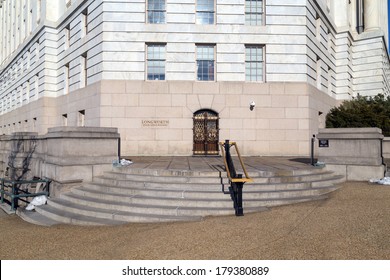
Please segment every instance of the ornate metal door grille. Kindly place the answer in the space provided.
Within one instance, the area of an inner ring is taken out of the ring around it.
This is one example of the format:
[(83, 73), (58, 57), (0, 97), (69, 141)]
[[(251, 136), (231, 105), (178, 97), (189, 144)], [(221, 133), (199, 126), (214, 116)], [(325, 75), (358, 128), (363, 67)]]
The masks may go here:
[(194, 122), (193, 128), (194, 134), (194, 145), (193, 147), (194, 155), (219, 155), (219, 147), (218, 143), (219, 139), (219, 126), (218, 122), (219, 118), (217, 113), (207, 110), (196, 111), (193, 118)]

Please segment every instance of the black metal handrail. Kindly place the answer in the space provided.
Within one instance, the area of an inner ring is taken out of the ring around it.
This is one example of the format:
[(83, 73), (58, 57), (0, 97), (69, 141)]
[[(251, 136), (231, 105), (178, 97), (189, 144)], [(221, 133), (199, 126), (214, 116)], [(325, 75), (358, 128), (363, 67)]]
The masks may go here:
[[(11, 205), (11, 210), (14, 211), (18, 208), (18, 201), (20, 200), (29, 203), (28, 198), (33, 197), (44, 195), (49, 197), (50, 191), (50, 186), (51, 180), (47, 179), (27, 180), (22, 180), (16, 181), (3, 178), (0, 178), (1, 183), (0, 190), (0, 201), (2, 204), (5, 202)], [(37, 184), (39, 183), (44, 183), (41, 191), (33, 193), (30, 192), (26, 189), (21, 188), (22, 185), (30, 184)]]
[[(229, 140), (225, 140), (225, 142), (220, 142), (221, 149), (227, 175), (230, 183), (229, 192), (233, 201), (236, 216), (244, 216), (243, 212), (242, 191), (244, 183), (249, 182), (253, 182), (253, 180), (249, 177), (242, 159), (237, 146), (235, 142), (229, 142)], [(235, 147), (242, 169), (246, 177), (243, 178), (243, 174), (237, 174), (232, 158), (230, 151), (231, 146)]]

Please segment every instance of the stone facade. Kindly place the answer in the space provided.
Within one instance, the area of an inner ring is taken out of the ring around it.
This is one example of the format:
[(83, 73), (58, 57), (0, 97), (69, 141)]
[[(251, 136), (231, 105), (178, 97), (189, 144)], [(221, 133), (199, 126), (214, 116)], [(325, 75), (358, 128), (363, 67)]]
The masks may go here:
[[(117, 127), (121, 136), (123, 155), (192, 155), (194, 147), (194, 114), (205, 109), (218, 114), (218, 139), (237, 141), (243, 155), (292, 155), (307, 156), (310, 151), (310, 139), (324, 124), (326, 112), (341, 101), (357, 95), (389, 94), (389, 58), (387, 54), (387, 16), (382, 16), (387, 1), (360, 1), (368, 8), (361, 12), (366, 22), (366, 29), (358, 33), (356, 19), (357, 12), (356, 1), (309, 1), (305, 0), (283, 1), (276, 0), (254, 1), (263, 6), (256, 25), (250, 25), (246, 20), (249, 1), (239, 0), (214, 0), (212, 10), (213, 24), (199, 24), (196, 0), (162, 0), (164, 23), (149, 23), (150, 1), (94, 0), (55, 0), (13, 1), (2, 0), (0, 6), (0, 30), (1, 34), (0, 59), (0, 132), (5, 135), (20, 131), (29, 131), (44, 134), (53, 126), (84, 126)], [(164, 80), (149, 80), (148, 46), (163, 46)], [(198, 48), (202, 46), (212, 46), (213, 52), (212, 81), (199, 81)], [(257, 81), (248, 81), (248, 48), (261, 49)], [(256, 104), (253, 110), (248, 107), (252, 100)], [(380, 15), (380, 20), (370, 20)]]
[(333, 171), (337, 174), (343, 175), (347, 181), (360, 181), (379, 178), (383, 178), (386, 170), (385, 163), (383, 156), (387, 156), (384, 150), (382, 130), (378, 128), (334, 128), (330, 129), (320, 129), (318, 136), (319, 141), (318, 150), (318, 161), (326, 163), (327, 169)]

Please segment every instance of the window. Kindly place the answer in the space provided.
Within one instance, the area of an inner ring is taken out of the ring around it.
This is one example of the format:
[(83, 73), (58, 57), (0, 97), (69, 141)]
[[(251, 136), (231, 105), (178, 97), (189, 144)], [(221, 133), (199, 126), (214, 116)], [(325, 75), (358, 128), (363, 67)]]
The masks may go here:
[(214, 58), (214, 46), (212, 45), (198, 45), (197, 48), (197, 80), (202, 81), (214, 81), (214, 73), (215, 69), (214, 64), (215, 63)]
[(165, 45), (161, 44), (149, 44), (151, 45), (147, 45), (147, 80), (165, 80)]
[(67, 114), (63, 114), (62, 117), (62, 126), (67, 126), (68, 124), (68, 115)]
[(64, 65), (64, 94), (68, 94), (69, 92), (69, 64), (65, 64), (67, 65)]
[(26, 101), (24, 102), (28, 103), (30, 98), (30, 80), (27, 80), (26, 85), (26, 95), (25, 99)]
[(321, 25), (322, 25), (320, 16), (317, 12), (316, 17), (316, 38), (319, 40), (321, 40)]
[(70, 44), (70, 24), (68, 25), (64, 28), (64, 48), (65, 50), (69, 48)]
[(246, 76), (246, 81), (263, 81), (263, 65), (264, 61), (263, 56), (263, 47), (261, 46), (246, 46), (245, 63), (246, 68), (245, 72)]
[(39, 75), (36, 75), (35, 80), (35, 89), (34, 100), (37, 100), (38, 99), (39, 89)]
[(39, 41), (40, 40), (36, 41), (35, 46), (35, 61), (39, 61), (39, 53), (40, 49), (39, 51), (40, 46)]
[(81, 37), (83, 37), (87, 35), (88, 31), (88, 9), (86, 9), (82, 11), (81, 16)]
[(316, 59), (316, 74), (317, 88), (321, 89), (322, 83), (322, 75), (321, 60), (319, 56), (317, 56)]
[(148, 3), (147, 7), (147, 11), (148, 23), (155, 23), (153, 24), (165, 23), (165, 21), (166, 5), (165, 0), (149, 0)]
[(80, 88), (87, 86), (87, 53), (85, 53), (81, 55), (80, 64)]
[(37, 125), (37, 118), (35, 118), (37, 117), (33, 118), (33, 131), (36, 131)]
[(263, 0), (246, 0), (245, 3), (245, 23), (248, 25), (262, 25), (263, 23), (263, 15), (264, 11), (263, 6)]
[(85, 125), (85, 110), (82, 110), (78, 112), (78, 116), (77, 121), (78, 126), (84, 127)]
[(214, 0), (199, 0), (197, 1), (196, 10), (196, 23), (199, 24), (214, 24)]

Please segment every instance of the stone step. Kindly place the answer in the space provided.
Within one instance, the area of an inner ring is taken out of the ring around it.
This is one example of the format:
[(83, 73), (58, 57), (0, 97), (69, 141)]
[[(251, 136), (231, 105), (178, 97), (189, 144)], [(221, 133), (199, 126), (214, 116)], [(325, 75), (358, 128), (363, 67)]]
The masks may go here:
[[(222, 165), (217, 165), (214, 172), (210, 171), (203, 171), (181, 170), (152, 169), (148, 168), (134, 168), (130, 165), (125, 167), (113, 167), (111, 172), (116, 173), (139, 175), (163, 176), (196, 177), (220, 177), (218, 176), (226, 177), (225, 167)], [(310, 167), (309, 165), (307, 169), (283, 170), (283, 169), (275, 171), (261, 170), (252, 171), (248, 171), (248, 175), (252, 177), (266, 177), (289, 176), (299, 176), (306, 175), (315, 174), (323, 172), (324, 167)], [(241, 166), (236, 162), (235, 165), (237, 169), (237, 173), (243, 173), (243, 171), (237, 167)]]
[[(79, 187), (72, 189), (72, 193), (82, 196), (94, 197), (97, 198), (104, 197), (111, 200), (117, 200), (123, 197), (146, 196), (165, 198), (188, 199), (220, 199), (224, 197), (221, 187), (218, 191), (198, 191), (188, 190), (166, 189), (138, 188), (134, 188), (112, 187), (104, 185), (94, 184), (86, 184), (82, 187)], [(305, 188), (299, 189), (297, 188), (281, 190), (274, 190), (270, 191), (264, 190), (255, 191), (253, 188), (247, 187), (243, 189), (243, 193), (246, 198), (263, 198), (292, 197), (308, 195), (316, 195), (335, 190), (338, 188), (333, 186), (318, 187), (316, 188)], [(224, 191), (228, 192), (228, 186), (226, 186)]]
[[(173, 216), (175, 220), (178, 216), (187, 217), (197, 216), (197, 218), (206, 216), (229, 215), (234, 214), (233, 203), (230, 199), (229, 202), (228, 207), (190, 207), (180, 206), (160, 205), (144, 204), (130, 203), (120, 200), (112, 200), (106, 197), (81, 197), (76, 194), (66, 194), (62, 199), (66, 200), (66, 201), (75, 205), (80, 205), (87, 206), (99, 209), (103, 209), (111, 211), (118, 211), (130, 213), (133, 215), (145, 214), (154, 215)], [(257, 212), (267, 210), (265, 207), (248, 207), (245, 212)], [(56, 203), (56, 201), (50, 201), (51, 206)]]
[(111, 226), (124, 224), (126, 222), (111, 219), (107, 219), (97, 218), (92, 216), (79, 214), (80, 213), (75, 213), (64, 210), (66, 209), (54, 207), (48, 204), (46, 205), (39, 206), (35, 208), (36, 212), (44, 216), (63, 224), (85, 225), (92, 226), (102, 226), (111, 225)]
[[(108, 179), (104, 177), (95, 177), (92, 184), (99, 185), (103, 185), (124, 188), (164, 189), (186, 191), (184, 190), (193, 191), (219, 191), (223, 188), (221, 183), (189, 183), (163, 182), (135, 181), (115, 179)], [(325, 186), (332, 184), (340, 183), (344, 180), (342, 176), (333, 176), (327, 175), (323, 180), (320, 176), (317, 180), (306, 181), (302, 181), (263, 183), (254, 182), (245, 184), (244, 189), (250, 188), (250, 190), (257, 191), (271, 191), (295, 189), (313, 188)], [(231, 184), (224, 182), (225, 189)], [(92, 183), (86, 183), (87, 187)]]
[(337, 184), (343, 182), (344, 177), (340, 175), (334, 175), (323, 179), (319, 178), (314, 180), (297, 182), (292, 182), (270, 183), (256, 183), (258, 182), (251, 183), (247, 183), (243, 186), (247, 189), (249, 188), (251, 190), (256, 191), (260, 190), (265, 191), (276, 191), (294, 189), (319, 188), (328, 186), (333, 184)]
[[(118, 201), (129, 204), (144, 205), (150, 205), (156, 207), (164, 206), (177, 207), (186, 207), (215, 208), (227, 208), (232, 207), (232, 203), (229, 193), (220, 198), (203, 198), (201, 199), (195, 198), (162, 197), (134, 195), (128, 196), (107, 194), (106, 199), (113, 201), (116, 197)], [(290, 200), (294, 201), (298, 199), (305, 199), (319, 196), (322, 193), (316, 193), (315, 195), (307, 194), (285, 197), (281, 197), (276, 194), (275, 196), (269, 195), (257, 197), (248, 197), (243, 194), (243, 201), (247, 207), (267, 207), (269, 200), (277, 204), (276, 200), (280, 200), (282, 205)], [(77, 198), (77, 203), (88, 203), (88, 200), (86, 196), (82, 196), (78, 194), (63, 194), (60, 199), (73, 201)], [(103, 199), (105, 193), (92, 192), (88, 192), (88, 198), (97, 199)], [(324, 189), (325, 194), (333, 189)]]
[[(282, 199), (284, 198), (272, 199), (263, 199), (261, 203), (261, 206), (271, 208), (269, 207), (274, 207), (287, 205), (301, 203), (313, 201), (322, 200), (328, 199), (328, 194), (323, 194), (325, 195), (300, 197), (288, 198)], [(244, 200), (243, 204), (244, 206), (244, 211), (245, 213), (245, 208), (248, 204), (251, 205), (250, 200)], [(259, 203), (259, 200), (256, 200), (256, 203)]]
[(130, 186), (124, 187), (116, 187), (102, 184), (94, 183), (87, 183), (80, 187), (72, 189), (72, 192), (78, 194), (82, 196), (87, 194), (89, 192), (93, 193), (97, 193), (103, 196), (112, 194), (114, 196), (132, 196), (136, 195), (147, 196), (163, 197), (182, 198), (223, 198), (224, 194), (222, 192), (222, 188), (220, 184), (216, 190), (181, 190), (177, 188), (170, 189), (158, 188), (139, 188)]
[[(36, 208), (35, 220), (41, 220), (45, 217), (56, 223), (67, 223), (83, 225), (113, 225), (131, 222), (160, 222), (197, 221), (206, 216), (229, 215), (234, 215), (233, 203), (228, 190), (229, 184), (222, 166), (216, 166), (215, 171), (166, 170), (134, 168), (130, 167), (117, 167), (101, 176), (94, 177), (92, 182), (86, 182), (81, 186), (73, 188), (70, 192), (64, 193), (58, 198), (48, 200), (48, 204)], [(250, 172), (250, 176), (254, 179), (254, 183), (245, 183), (243, 191), (243, 201), (244, 213), (264, 211), (272, 207), (297, 203), (326, 199), (329, 193), (337, 190), (337, 184), (343, 181), (343, 176), (337, 176), (323, 168), (310, 168), (306, 169)]]
[[(206, 183), (217, 184), (222, 182), (227, 184), (228, 180), (226, 174), (215, 174), (203, 172), (206, 176), (194, 176), (184, 177), (180, 175), (176, 176), (172, 176), (151, 174), (130, 174), (118, 172), (106, 172), (103, 177), (107, 180), (114, 179), (112, 182), (114, 183), (114, 180), (127, 180), (137, 182), (158, 182), (181, 183), (197, 183), (201, 184)], [(325, 179), (333, 174), (328, 171), (323, 171), (319, 172), (317, 171), (313, 174), (294, 175), (284, 176), (277, 176), (267, 177), (255, 176), (251, 175), (251, 177), (255, 182), (260, 183), (272, 183), (293, 182), (308, 181), (316, 179)]]
[(19, 208), (16, 212), (17, 215), (21, 217), (24, 221), (34, 224), (42, 226), (52, 226), (58, 224), (60, 224), (60, 222), (52, 219), (35, 211), (36, 210), (30, 211)]
[[(186, 199), (166, 197), (144, 196), (136, 195), (134, 196), (120, 196), (120, 201), (130, 204), (144, 205), (159, 206), (184, 207), (219, 208), (226, 208), (231, 207), (231, 200), (229, 195), (223, 196), (219, 199)], [(63, 194), (60, 199), (67, 200), (72, 200), (79, 197), (79, 203), (84, 203), (85, 197), (80, 196), (76, 194), (72, 196), (73, 195), (67, 194)], [(97, 196), (101, 197), (100, 195)]]
[(165, 222), (188, 221), (200, 221), (202, 218), (202, 216), (191, 215), (192, 216), (180, 215), (176, 215), (176, 213), (166, 215), (166, 214), (147, 213), (147, 211), (141, 212), (126, 211), (114, 208), (120, 208), (120, 204), (112, 204), (110, 209), (96, 206), (99, 205), (98, 201), (91, 200), (87, 201), (89, 203), (83, 203), (79, 198), (75, 197), (72, 199), (68, 200), (61, 199), (57, 199), (49, 200), (48, 203), (51, 207), (65, 211), (70, 213), (82, 215), (99, 219), (108, 219), (119, 222)]
[(150, 175), (138, 175), (122, 173), (112, 172), (104, 172), (104, 178), (118, 180), (126, 180), (136, 182), (145, 182), (168, 183), (194, 183), (205, 184), (209, 183), (211, 184), (220, 183), (221, 180), (227, 183), (228, 181), (227, 177), (222, 178), (218, 176), (196, 176), (192, 177), (178, 176), (172, 176)]

